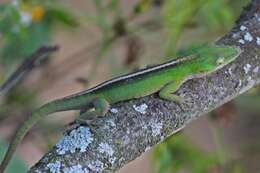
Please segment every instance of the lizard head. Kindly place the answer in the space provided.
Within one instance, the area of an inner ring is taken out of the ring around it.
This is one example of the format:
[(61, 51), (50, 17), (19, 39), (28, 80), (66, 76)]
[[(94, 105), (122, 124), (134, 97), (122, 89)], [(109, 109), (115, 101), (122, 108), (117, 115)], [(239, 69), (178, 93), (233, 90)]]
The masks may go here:
[(197, 52), (200, 57), (201, 57), (200, 62), (202, 71), (214, 71), (221, 68), (227, 64), (228, 64), (236, 59), (241, 52), (241, 51), (238, 47), (224, 46), (207, 46), (209, 47), (205, 47)]
[(236, 47), (226, 46), (220, 46), (216, 47), (216, 50), (212, 52), (213, 54), (212, 58), (213, 57), (214, 58), (213, 63), (218, 66), (225, 65), (235, 60), (237, 57), (241, 52), (240, 48)]

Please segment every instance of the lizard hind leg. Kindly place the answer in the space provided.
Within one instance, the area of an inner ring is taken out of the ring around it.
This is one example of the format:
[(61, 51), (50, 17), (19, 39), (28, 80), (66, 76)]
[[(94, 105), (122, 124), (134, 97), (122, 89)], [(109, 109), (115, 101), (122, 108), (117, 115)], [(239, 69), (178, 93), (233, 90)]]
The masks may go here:
[(184, 102), (183, 98), (180, 97), (180, 96), (173, 94), (173, 93), (177, 91), (180, 86), (182, 85), (183, 81), (181, 80), (175, 80), (177, 81), (173, 81), (165, 85), (159, 92), (160, 99), (161, 98), (162, 98), (166, 100), (173, 101), (179, 105), (180, 107), (180, 104)]
[(85, 124), (89, 125), (92, 124), (93, 120), (99, 117), (103, 117), (108, 111), (110, 107), (109, 103), (106, 99), (102, 98), (95, 98), (92, 103), (94, 110), (90, 110), (90, 108), (89, 107), (85, 108), (80, 111), (80, 115), (76, 118), (76, 122), (81, 124)]

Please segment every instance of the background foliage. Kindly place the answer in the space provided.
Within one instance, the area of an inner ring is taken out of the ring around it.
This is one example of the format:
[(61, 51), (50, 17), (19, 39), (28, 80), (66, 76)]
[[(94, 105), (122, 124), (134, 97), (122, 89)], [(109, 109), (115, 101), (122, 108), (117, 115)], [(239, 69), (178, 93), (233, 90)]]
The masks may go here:
[[(103, 80), (103, 76), (109, 77), (134, 70), (149, 64), (162, 62), (169, 58), (185, 55), (189, 51), (205, 42), (212, 42), (230, 29), (233, 25), (242, 8), (249, 1), (243, 0), (138, 0), (129, 2), (124, 0), (94, 0), (66, 3), (56, 0), (16, 0), (0, 4), (0, 43), (1, 47), (0, 54), (1, 71), (0, 75), (2, 79), (6, 78), (10, 72), (25, 58), (42, 45), (51, 44), (57, 33), (66, 30), (66, 34), (76, 34), (81, 31), (90, 32), (93, 37), (84, 41), (92, 43), (86, 47), (78, 43), (77, 47), (83, 47), (70, 56), (67, 63), (71, 63), (82, 57), (87, 64), (91, 63), (88, 72), (82, 76), (77, 76), (75, 81), (86, 87), (97, 81)], [(220, 128), (226, 128), (232, 121), (232, 117), (239, 114), (257, 114), (258, 110), (259, 89), (254, 89), (247, 94), (213, 112), (209, 116), (210, 132), (213, 137), (217, 149), (212, 152), (206, 152), (199, 146), (193, 144), (188, 135), (179, 134), (172, 137), (155, 148), (153, 152), (154, 172), (161, 173), (177, 173), (182, 171), (196, 173), (220, 172), (237, 173), (244, 173), (245, 169), (241, 158), (228, 157), (226, 145), (222, 136), (223, 132)], [(24, 86), (19, 86), (8, 94), (3, 100), (0, 110), (1, 125), (9, 121), (11, 115), (24, 114), (36, 107), (35, 103), (39, 102), (36, 91)], [(58, 122), (45, 120), (37, 130), (45, 141), (47, 148), (52, 146), (63, 125)], [(14, 164), (20, 165), (19, 170), (25, 169), (21, 161), (16, 159), (8, 172), (15, 172), (11, 170), (19, 167)], [(91, 6), (92, 10), (75, 10), (74, 3), (83, 6)], [(64, 64), (58, 67), (72, 73), (75, 69), (71, 67), (66, 69)], [(53, 80), (62, 80), (59, 76)], [(124, 53), (116, 54), (124, 49)], [(105, 71), (99, 71), (105, 66)], [(243, 107), (244, 111), (237, 109)], [(162, 57), (160, 59), (150, 57)], [(63, 72), (62, 76), (68, 74)], [(89, 52), (94, 52), (89, 56)], [(0, 152), (3, 153), (2, 146)]]
[(1, 56), (1, 61), (4, 67), (9, 66), (19, 59), (24, 58), (28, 56), (33, 53), (36, 49), (43, 45), (48, 43), (51, 38), (51, 34), (53, 27), (56, 23), (60, 23), (66, 26), (70, 27), (74, 27), (77, 25), (76, 18), (71, 14), (69, 10), (64, 7), (56, 1), (25, 0), (27, 1), (13, 1), (8, 4), (0, 4), (0, 30), (2, 43)]

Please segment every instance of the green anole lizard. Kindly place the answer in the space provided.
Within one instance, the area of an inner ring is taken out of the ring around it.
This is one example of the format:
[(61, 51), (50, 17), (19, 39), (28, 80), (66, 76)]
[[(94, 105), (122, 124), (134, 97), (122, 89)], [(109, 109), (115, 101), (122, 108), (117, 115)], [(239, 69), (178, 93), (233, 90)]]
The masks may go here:
[(91, 117), (105, 115), (109, 109), (110, 105), (119, 102), (142, 97), (158, 92), (160, 98), (172, 101), (179, 102), (181, 99), (177, 96), (173, 94), (184, 82), (190, 79), (201, 77), (213, 72), (221, 68), (236, 59), (241, 52), (239, 48), (226, 46), (208, 46), (208, 45), (201, 48), (191, 55), (186, 57), (180, 58), (158, 65), (141, 70), (128, 74), (120, 76), (104, 82), (94, 87), (78, 93), (50, 102), (42, 106), (32, 113), (21, 125), (16, 131), (15, 135), (12, 139), (7, 152), (0, 166), (0, 173), (3, 173), (17, 147), (29, 129), (42, 118), (52, 113), (70, 110), (81, 110), (82, 112), (76, 120), (79, 122), (86, 122)]

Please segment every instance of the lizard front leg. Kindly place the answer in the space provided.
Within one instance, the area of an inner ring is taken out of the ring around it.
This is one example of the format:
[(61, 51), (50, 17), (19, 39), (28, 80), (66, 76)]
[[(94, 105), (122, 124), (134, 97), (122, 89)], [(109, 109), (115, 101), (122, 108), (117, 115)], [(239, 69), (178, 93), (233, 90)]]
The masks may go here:
[(79, 116), (76, 118), (76, 122), (82, 124), (92, 124), (93, 120), (99, 117), (101, 117), (105, 115), (108, 111), (110, 107), (110, 105), (108, 101), (106, 99), (102, 98), (95, 98), (92, 102), (92, 103), (94, 110), (90, 110), (89, 108), (85, 109), (82, 109)]

